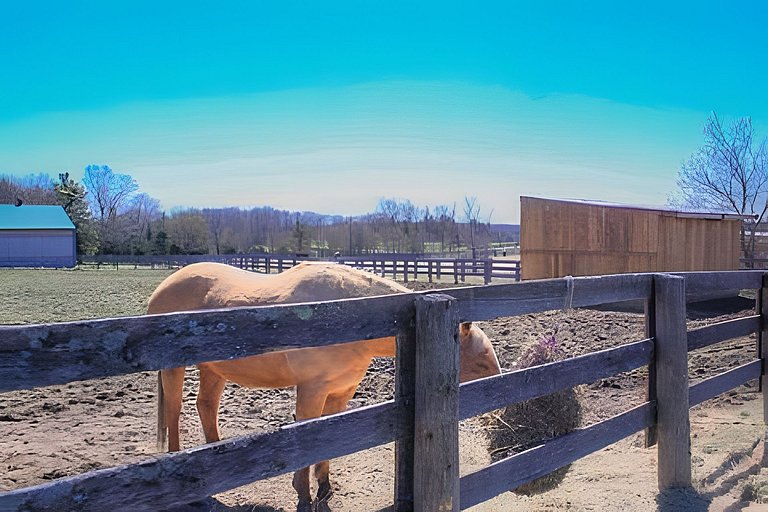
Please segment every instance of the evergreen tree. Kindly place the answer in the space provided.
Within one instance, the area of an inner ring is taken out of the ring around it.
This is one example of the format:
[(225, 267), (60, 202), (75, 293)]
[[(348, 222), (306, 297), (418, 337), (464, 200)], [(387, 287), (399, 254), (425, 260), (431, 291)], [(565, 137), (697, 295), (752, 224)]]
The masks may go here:
[(69, 173), (59, 173), (59, 182), (54, 187), (57, 199), (76, 227), (77, 254), (95, 254), (99, 248), (99, 241), (98, 232), (92, 217), (86, 197), (87, 193), (83, 185), (75, 182), (69, 177)]

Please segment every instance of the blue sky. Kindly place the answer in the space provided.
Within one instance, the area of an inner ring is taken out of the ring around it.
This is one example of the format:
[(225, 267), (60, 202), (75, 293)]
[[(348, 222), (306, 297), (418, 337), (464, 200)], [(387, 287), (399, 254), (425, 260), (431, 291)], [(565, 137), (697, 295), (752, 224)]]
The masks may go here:
[(79, 179), (86, 164), (97, 163), (134, 176), (143, 191), (161, 200), (162, 206), (270, 206), (348, 215), (371, 211), (381, 197), (407, 198), (419, 205), (461, 203), (464, 196), (477, 196), (483, 215), (495, 222), (518, 222), (520, 194), (662, 205), (673, 191), (679, 165), (702, 143), (702, 125), (712, 109), (725, 118), (751, 115), (760, 136), (768, 135), (766, 3), (672, 2), (657, 3), (579, 2), (411, 2), (358, 0), (317, 2), (106, 2), (18, 2), (3, 6), (0, 18), (0, 173), (69, 172)]

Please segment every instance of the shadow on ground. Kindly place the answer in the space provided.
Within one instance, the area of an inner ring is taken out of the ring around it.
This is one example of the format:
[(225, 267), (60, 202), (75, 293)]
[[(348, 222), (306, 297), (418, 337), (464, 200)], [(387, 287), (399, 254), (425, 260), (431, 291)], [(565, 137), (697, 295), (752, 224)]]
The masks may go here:
[(711, 499), (690, 488), (679, 488), (677, 489), (669, 489), (661, 492), (656, 499), (658, 512), (705, 512), (709, 510)]
[(277, 508), (267, 505), (240, 505), (232, 506), (226, 505), (214, 498), (209, 497), (207, 499), (170, 509), (167, 509), (163, 512), (254, 512), (289, 512), (283, 508)]

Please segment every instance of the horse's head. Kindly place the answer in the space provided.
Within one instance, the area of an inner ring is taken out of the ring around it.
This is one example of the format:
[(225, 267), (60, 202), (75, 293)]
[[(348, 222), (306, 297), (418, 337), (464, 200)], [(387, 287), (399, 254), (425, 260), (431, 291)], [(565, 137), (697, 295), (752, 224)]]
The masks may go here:
[(500, 366), (492, 345), (486, 334), (478, 327), (469, 322), (460, 323), (459, 333), (460, 337), (460, 382), (465, 382), (481, 378), (501, 374)]

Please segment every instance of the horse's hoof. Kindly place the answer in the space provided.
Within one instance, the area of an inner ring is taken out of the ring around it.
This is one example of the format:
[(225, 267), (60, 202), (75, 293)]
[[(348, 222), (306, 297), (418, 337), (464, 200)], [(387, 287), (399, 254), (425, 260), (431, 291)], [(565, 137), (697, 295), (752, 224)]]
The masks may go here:
[(325, 502), (329, 501), (333, 495), (333, 487), (328, 483), (322, 483), (319, 487), (317, 492), (316, 503)]
[(315, 512), (332, 512), (327, 502), (328, 501), (317, 501), (316, 503)]
[(297, 506), (297, 511), (295, 512), (313, 512), (313, 505), (311, 501), (300, 501)]

